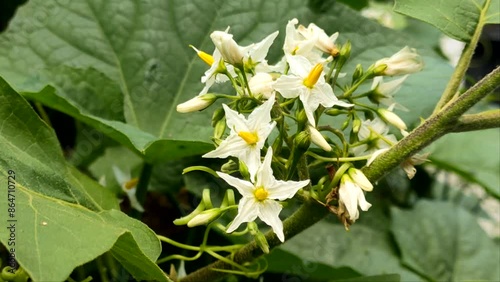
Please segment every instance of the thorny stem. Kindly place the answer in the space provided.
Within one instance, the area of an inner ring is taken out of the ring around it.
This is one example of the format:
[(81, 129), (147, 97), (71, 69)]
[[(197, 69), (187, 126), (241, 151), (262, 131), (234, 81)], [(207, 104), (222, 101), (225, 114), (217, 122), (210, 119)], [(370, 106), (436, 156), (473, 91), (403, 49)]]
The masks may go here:
[(434, 110), (433, 115), (439, 112), (443, 108), (446, 103), (453, 99), (468, 68), (470, 63), (484, 26), (486, 18), (486, 13), (491, 2), (491, 0), (487, 0), (485, 3), (480, 15), (478, 23), (470, 41), (465, 48), (461, 56), (453, 74), (444, 92)]
[[(495, 70), (484, 78), (458, 98), (444, 107), (439, 113), (433, 116), (400, 141), (392, 148), (388, 151), (380, 156), (368, 167), (363, 168), (363, 173), (371, 182), (375, 182), (406, 159), (419, 151), (432, 142), (455, 128), (457, 121), (462, 114), (497, 87), (500, 82), (500, 68), (496, 68)], [(302, 232), (326, 216), (329, 212), (310, 198), (304, 204), (287, 219), (283, 222), (285, 236), (287, 240)], [(214, 269), (231, 269), (231, 265), (223, 261), (219, 260), (192, 273), (180, 280), (183, 282), (206, 281), (212, 281), (226, 275), (223, 273), (212, 270)], [(253, 240), (234, 254), (234, 262), (240, 264), (251, 261), (263, 254), (261, 250)], [(274, 233), (275, 232), (269, 231), (265, 235), (271, 249), (282, 244)]]

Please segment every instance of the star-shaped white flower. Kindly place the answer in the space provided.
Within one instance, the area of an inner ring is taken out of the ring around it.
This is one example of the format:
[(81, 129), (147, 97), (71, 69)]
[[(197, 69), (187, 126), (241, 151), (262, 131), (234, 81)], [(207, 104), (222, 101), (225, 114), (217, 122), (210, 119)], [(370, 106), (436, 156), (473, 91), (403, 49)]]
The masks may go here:
[(286, 30), (285, 40), (283, 48), (285, 55), (295, 56), (296, 55), (303, 56), (311, 62), (316, 63), (321, 60), (321, 51), (314, 49), (317, 40), (317, 36), (311, 36), (307, 38), (295, 27), (298, 23), (298, 19), (294, 18), (287, 23)]
[(363, 173), (359, 170), (353, 168), (349, 168), (348, 173), (342, 176), (339, 191), (339, 207), (341, 211), (347, 210), (350, 220), (353, 222), (359, 218), (358, 204), (362, 211), (367, 211), (372, 205), (366, 201), (363, 190), (366, 191), (370, 191), (374, 190), (372, 185)]
[(283, 97), (288, 98), (292, 98), (299, 97), (303, 104), (306, 115), (311, 125), (315, 126), (316, 124), (314, 116), (314, 111), (318, 108), (320, 104), (326, 107), (331, 107), (335, 105), (345, 107), (350, 107), (354, 105), (346, 103), (337, 99), (333, 92), (332, 87), (327, 83), (325, 81), (323, 69), (323, 65), (320, 63), (313, 65), (305, 58), (301, 56), (294, 56), (286, 55), (286, 57), (290, 67), (290, 75), (283, 75), (278, 79), (274, 85), (274, 89), (280, 92)]
[(254, 109), (247, 119), (241, 114), (235, 111), (230, 109), (227, 105), (223, 104), (227, 124), (230, 129), (230, 134), (215, 150), (203, 155), (203, 157), (212, 158), (225, 158), (231, 156), (236, 157), (245, 163), (248, 168), (251, 177), (253, 178), (260, 164), (260, 150), (263, 148), (265, 141), (277, 122), (271, 122), (271, 117), (270, 112), (275, 101), (274, 93), (269, 99), (260, 106)]
[(383, 76), (378, 76), (373, 79), (372, 87), (371, 87), (373, 94), (369, 96), (372, 101), (378, 104), (379, 103), (389, 106), (395, 104), (395, 108), (406, 111), (408, 111), (408, 109), (401, 105), (396, 102), (393, 97), (396, 92), (400, 89), (403, 83), (409, 75), (405, 75), (400, 78), (387, 82), (383, 82)]
[(124, 172), (119, 168), (114, 165), (112, 168), (117, 181), (120, 185), (122, 189), (126, 194), (129, 200), (131, 207), (135, 209), (140, 212), (144, 212), (144, 208), (142, 206), (139, 202), (136, 196), (136, 187), (138, 183), (138, 178), (131, 178), (130, 171)]
[(310, 23), (307, 28), (301, 25), (299, 26), (298, 31), (301, 35), (303, 35), (306, 39), (314, 41), (314, 46), (323, 52), (333, 56), (337, 56), (339, 54), (339, 50), (335, 44), (336, 39), (337, 39), (339, 35), (338, 31), (330, 36), (328, 36), (324, 30), (317, 26), (313, 23)]
[(387, 76), (401, 75), (414, 73), (420, 71), (424, 66), (423, 61), (414, 48), (410, 48), (406, 46), (398, 52), (392, 56), (388, 58), (384, 58), (377, 61), (373, 67), (377, 68), (384, 65), (387, 67), (378, 75), (389, 75)]
[(257, 171), (255, 181), (251, 182), (239, 179), (224, 173), (218, 172), (216, 173), (230, 185), (236, 188), (243, 197), (240, 201), (238, 207), (238, 214), (228, 228), (226, 232), (230, 233), (237, 229), (243, 222), (252, 222), (258, 217), (272, 228), (274, 232), (283, 243), (285, 239), (283, 231), (283, 224), (279, 217), (282, 206), (274, 200), (282, 201), (293, 197), (299, 189), (307, 185), (310, 180), (298, 181), (286, 181), (276, 180), (271, 169), (272, 152), (272, 148), (269, 148), (263, 162)]

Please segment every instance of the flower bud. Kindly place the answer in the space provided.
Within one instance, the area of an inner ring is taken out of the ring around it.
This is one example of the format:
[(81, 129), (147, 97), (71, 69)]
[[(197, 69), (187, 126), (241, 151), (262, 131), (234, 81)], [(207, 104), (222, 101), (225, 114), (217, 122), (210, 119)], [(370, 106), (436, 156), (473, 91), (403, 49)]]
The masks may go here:
[(193, 227), (201, 225), (205, 225), (210, 223), (218, 218), (221, 214), (221, 212), (219, 208), (215, 208), (207, 210), (206, 210), (198, 214), (191, 219), (187, 224), (188, 227)]
[(244, 53), (242, 52), (241, 48), (233, 39), (233, 35), (226, 32), (218, 31), (214, 31), (210, 36), (214, 44), (219, 51), (226, 62), (235, 66), (240, 66), (243, 62)]
[(214, 129), (214, 133), (213, 137), (216, 139), (221, 139), (225, 131), (226, 127), (226, 123), (225, 119), (220, 119), (216, 124)]
[(299, 133), (298, 133), (295, 138), (294, 140), (294, 144), (299, 151), (305, 151), (309, 148), (311, 141), (311, 137), (309, 132), (303, 131)]
[(250, 174), (247, 166), (243, 161), (239, 160), (239, 169), (240, 173), (244, 179), (250, 179)]
[(352, 81), (354, 82), (358, 80), (363, 74), (363, 69), (361, 64), (357, 64), (356, 68), (355, 69), (352, 77)]
[(378, 70), (376, 71), (377, 75), (386, 75), (390, 76), (407, 74), (414, 73), (420, 71), (423, 67), (423, 63), (421, 57), (417, 54), (415, 49), (406, 46), (395, 54), (389, 58), (384, 58), (376, 62), (374, 67), (377, 68), (385, 65), (387, 67), (382, 71)]
[(217, 96), (213, 94), (203, 94), (205, 95), (197, 96), (181, 104), (177, 105), (176, 110), (181, 113), (186, 113), (203, 110), (212, 104), (217, 100)]
[(332, 108), (327, 110), (326, 109), (325, 114), (332, 116), (335, 116), (340, 115), (345, 113), (345, 111), (344, 110), (334, 109), (336, 108)]
[(234, 160), (230, 159), (230, 160), (221, 166), (221, 172), (228, 174), (230, 174), (235, 171), (239, 169), (239, 167), (237, 163)]
[(268, 100), (274, 91), (273, 86), (274, 82), (273, 78), (270, 74), (261, 72), (256, 74), (250, 79), (248, 83), (250, 88), (250, 90), (254, 96), (259, 95), (261, 95)]
[(319, 131), (314, 127), (310, 125), (309, 124), (308, 128), (312, 142), (319, 147), (328, 152), (332, 150), (331, 146), (328, 143)]
[(355, 118), (353, 121), (352, 130), (356, 135), (359, 131), (361, 127), (362, 123), (362, 122), (359, 118)]
[(397, 115), (391, 111), (386, 109), (378, 109), (377, 112), (382, 119), (398, 128), (398, 129), (402, 130), (406, 130), (408, 128), (407, 127), (403, 120)]
[(212, 116), (211, 124), (213, 128), (214, 127), (215, 127), (218, 121), (219, 121), (225, 117), (225, 113), (223, 109), (224, 108), (219, 108), (215, 110)]

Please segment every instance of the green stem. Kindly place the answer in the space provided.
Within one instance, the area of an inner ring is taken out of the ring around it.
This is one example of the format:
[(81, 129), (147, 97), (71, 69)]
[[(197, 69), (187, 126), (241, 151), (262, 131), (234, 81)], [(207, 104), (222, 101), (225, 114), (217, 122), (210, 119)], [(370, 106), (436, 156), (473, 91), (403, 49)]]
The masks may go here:
[(449, 101), (453, 99), (459, 88), (462, 80), (463, 79), (468, 68), (478, 42), (481, 35), (484, 24), (485, 23), (486, 13), (490, 4), (491, 0), (487, 0), (485, 3), (480, 15), (478, 23), (470, 41), (465, 48), (463, 52), (452, 76), (444, 92), (434, 110), (433, 115), (440, 111)]
[(460, 118), (457, 123), (455, 127), (452, 131), (455, 132), (460, 132), (473, 131), (500, 127), (500, 109), (494, 109), (496, 110), (491, 110), (476, 114), (465, 115)]
[(45, 123), (51, 127), (53, 127), (51, 123), (50, 119), (47, 113), (41, 103), (37, 102), (34, 102), (35, 106), (40, 116), (45, 122)]
[(136, 196), (140, 204), (143, 205), (146, 199), (147, 191), (152, 172), (153, 167), (152, 165), (148, 163), (144, 163), (139, 177), (139, 181), (137, 185)]

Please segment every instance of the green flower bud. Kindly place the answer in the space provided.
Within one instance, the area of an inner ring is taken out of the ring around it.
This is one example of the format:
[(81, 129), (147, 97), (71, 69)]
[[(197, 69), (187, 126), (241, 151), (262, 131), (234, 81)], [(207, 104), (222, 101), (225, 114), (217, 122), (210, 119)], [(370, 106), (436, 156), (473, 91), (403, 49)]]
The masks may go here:
[(306, 152), (309, 147), (311, 143), (311, 137), (309, 132), (307, 131), (303, 131), (299, 133), (298, 133), (295, 138), (294, 140), (294, 144), (297, 150), (299, 151)]
[(221, 214), (221, 210), (218, 208), (214, 208), (212, 209), (206, 210), (198, 214), (191, 219), (187, 224), (188, 227), (193, 227), (201, 225), (205, 225), (210, 223), (218, 218)]
[(340, 115), (345, 113), (345, 110), (335, 109), (336, 108), (332, 108), (327, 110), (326, 109), (325, 114), (332, 116), (335, 116)]
[(363, 74), (363, 69), (361, 64), (357, 64), (356, 68), (355, 69), (352, 77), (352, 81), (354, 82), (358, 80)]
[(239, 169), (240, 173), (243, 177), (243, 178), (248, 180), (249, 178), (250, 180), (250, 175), (248, 169), (248, 168), (245, 163), (240, 160), (239, 161)]
[(229, 174), (239, 169), (239, 168), (238, 164), (234, 161), (233, 160), (229, 160), (229, 161), (222, 165), (221, 168), (221, 172), (228, 174)]
[(211, 124), (213, 128), (214, 127), (215, 127), (218, 121), (219, 121), (225, 117), (225, 113), (223, 109), (224, 108), (219, 108), (215, 110), (212, 116)]
[(221, 139), (225, 131), (226, 127), (226, 123), (225, 119), (220, 119), (216, 124), (214, 129), (214, 133), (213, 137), (216, 139)]
[(352, 131), (357, 134), (359, 132), (362, 122), (360, 119), (356, 118), (353, 121)]

